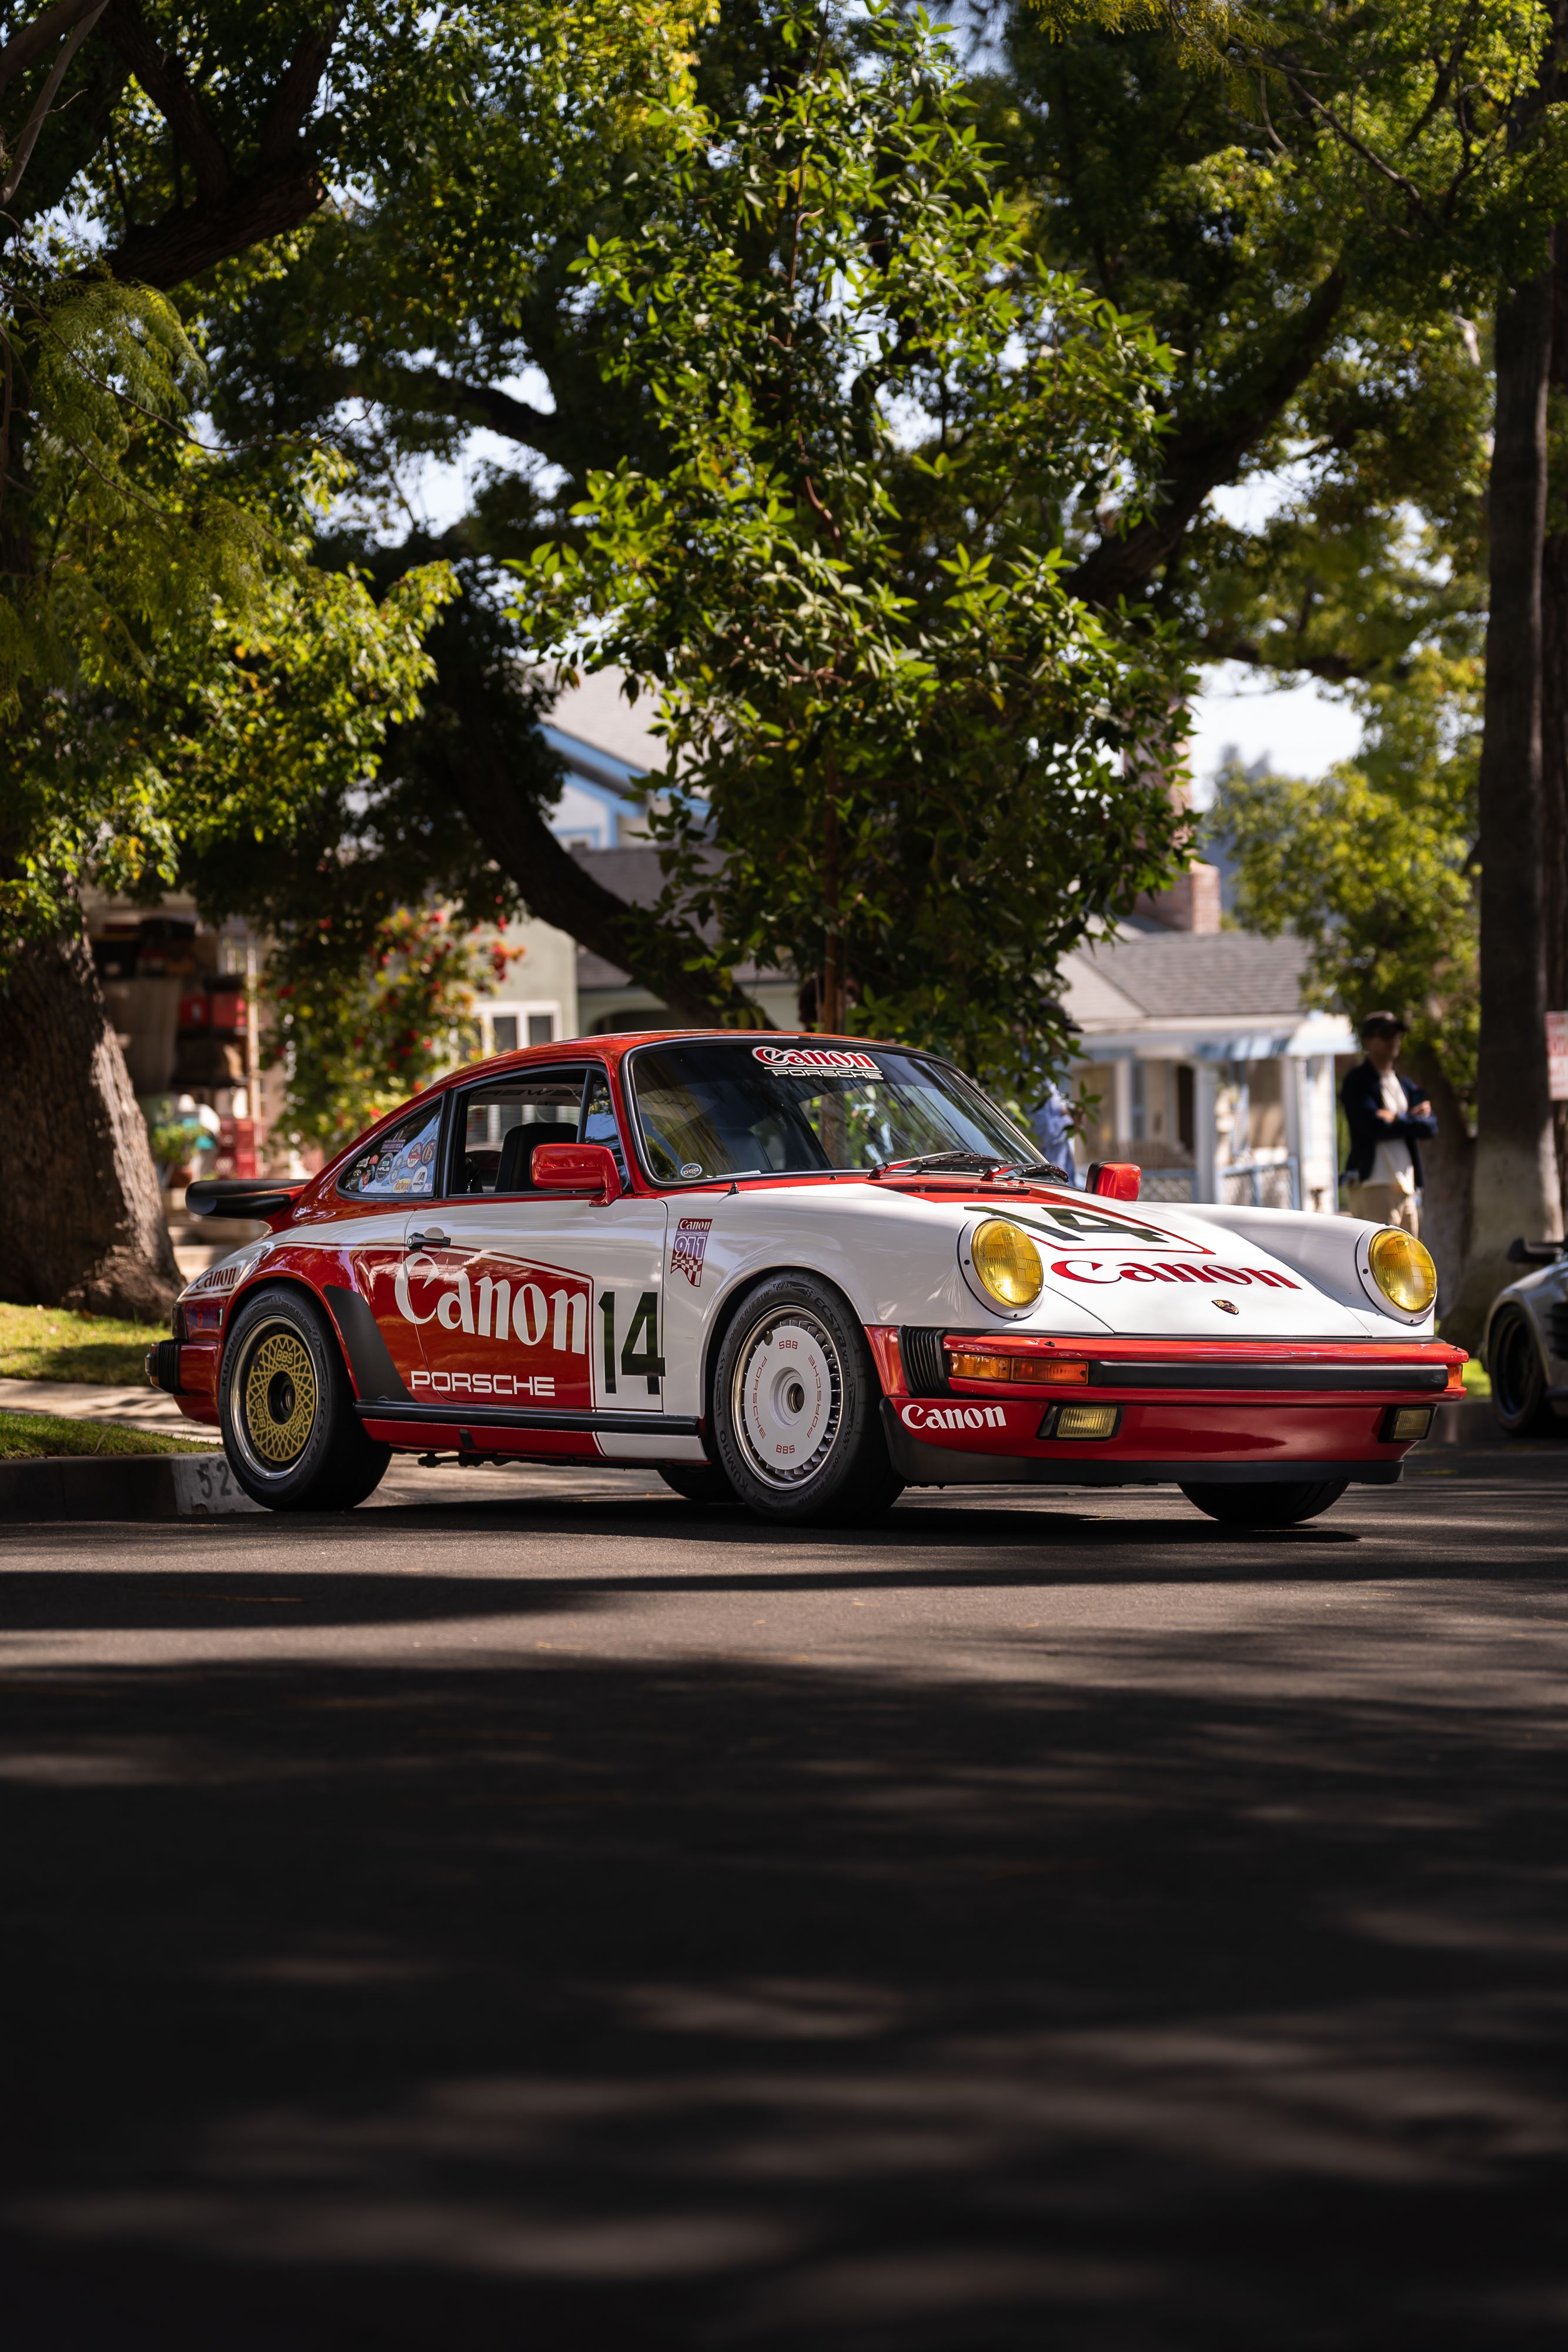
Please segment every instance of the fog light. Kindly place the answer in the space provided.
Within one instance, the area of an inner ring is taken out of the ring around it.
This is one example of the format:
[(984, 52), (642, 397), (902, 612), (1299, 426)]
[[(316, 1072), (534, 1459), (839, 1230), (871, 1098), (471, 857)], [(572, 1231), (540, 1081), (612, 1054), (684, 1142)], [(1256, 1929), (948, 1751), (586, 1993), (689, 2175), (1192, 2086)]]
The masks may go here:
[(1109, 1405), (1071, 1405), (1056, 1408), (1051, 1433), (1056, 1439), (1078, 1441), (1110, 1439), (1115, 1433), (1119, 1418), (1119, 1408)]
[(1430, 1406), (1396, 1408), (1390, 1412), (1385, 1433), (1385, 1442), (1418, 1442), (1428, 1436), (1433, 1418), (1433, 1410)]

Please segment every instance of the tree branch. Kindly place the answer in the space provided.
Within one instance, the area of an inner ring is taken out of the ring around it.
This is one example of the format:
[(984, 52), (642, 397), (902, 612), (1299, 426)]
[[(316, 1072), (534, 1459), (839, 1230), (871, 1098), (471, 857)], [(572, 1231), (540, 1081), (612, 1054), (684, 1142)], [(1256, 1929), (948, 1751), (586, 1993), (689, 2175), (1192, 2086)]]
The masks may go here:
[(395, 362), (371, 362), (342, 372), (342, 398), (361, 398), (379, 404), (457, 417), (552, 457), (566, 437), (560, 418), (495, 386), (465, 383), (434, 367), (417, 368)]
[(129, 66), (148, 98), (162, 116), (182, 152), (189, 158), (194, 173), (200, 205), (210, 207), (226, 205), (234, 189), (235, 176), (229, 157), (197, 94), (187, 79), (178, 52), (161, 50), (142, 15), (139, 0), (116, 0), (104, 28), (105, 38)]
[(608, 890), (557, 840), (534, 801), (520, 792), (480, 744), (474, 744), (456, 788), (463, 813), (489, 856), (517, 884), (535, 915), (564, 930), (605, 961), (624, 971), (664, 1003), (681, 1020), (706, 1026), (771, 1027), (771, 1024), (729, 975), (715, 976), (689, 968), (706, 952), (698, 933), (686, 923), (655, 924), (653, 919)]
[(59, 85), (83, 39), (89, 35), (108, 0), (91, 0), (90, 13), (81, 16), (62, 44), (49, 74), (26, 121), (12, 161), (0, 187), (0, 205), (8, 206), (15, 198), (38, 136), (53, 105)]
[(1245, 454), (1280, 415), (1312, 367), (1330, 334), (1347, 291), (1345, 277), (1336, 270), (1317, 289), (1297, 320), (1295, 331), (1270, 368), (1250, 388), (1239, 387), (1231, 401), (1231, 421), (1196, 425), (1167, 442), (1163, 499), (1156, 511), (1125, 533), (1108, 534), (1064, 579), (1068, 592), (1092, 604), (1107, 605), (1143, 589), (1169, 557), (1211, 490), (1233, 478)]
[(140, 0), (112, 0), (104, 29), (193, 164), (199, 200), (191, 210), (173, 210), (157, 223), (131, 228), (106, 259), (115, 276), (166, 289), (254, 246), (297, 227), (322, 205), (327, 190), (301, 132), (329, 59), (342, 12), (304, 37), (277, 86), (261, 134), (256, 170), (238, 179), (200, 102), (173, 59), (158, 49), (141, 14)]
[(41, 59), (57, 41), (73, 32), (85, 18), (97, 14), (104, 0), (57, 0), (57, 5), (15, 35), (0, 52), (0, 92), (16, 74), (26, 70)]

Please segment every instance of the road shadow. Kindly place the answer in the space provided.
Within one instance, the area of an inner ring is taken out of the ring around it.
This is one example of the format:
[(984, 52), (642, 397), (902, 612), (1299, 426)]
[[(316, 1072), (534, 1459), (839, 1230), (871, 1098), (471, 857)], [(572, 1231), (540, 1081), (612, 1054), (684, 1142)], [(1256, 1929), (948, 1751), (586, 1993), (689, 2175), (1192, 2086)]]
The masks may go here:
[(595, 2346), (934, 2352), (990, 2347), (1515, 2352), (1560, 2341), (1568, 2290), (1567, 1738), (1552, 1651), (1522, 1654), (1513, 1623), (1475, 1632), (1475, 1686), (1446, 1692), (1354, 1675), (1257, 1634), (1231, 1695), (1185, 1689), (1160, 1639), (1124, 1640), (1125, 1685), (931, 1681), (741, 1662), (222, 1665), (12, 1674), (0, 1722), (0, 1851), (5, 1861), (0, 2284), (7, 2352), (219, 2343), (229, 2352)]

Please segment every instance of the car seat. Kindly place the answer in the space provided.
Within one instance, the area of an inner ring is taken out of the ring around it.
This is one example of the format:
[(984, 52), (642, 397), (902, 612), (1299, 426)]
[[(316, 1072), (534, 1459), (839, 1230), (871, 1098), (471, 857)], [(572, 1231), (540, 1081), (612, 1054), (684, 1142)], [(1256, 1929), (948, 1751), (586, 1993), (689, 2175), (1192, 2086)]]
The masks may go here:
[(540, 1145), (577, 1143), (579, 1128), (575, 1122), (540, 1122), (517, 1126), (507, 1131), (503, 1140), (496, 1189), (498, 1195), (523, 1192), (535, 1190), (531, 1167), (533, 1150)]

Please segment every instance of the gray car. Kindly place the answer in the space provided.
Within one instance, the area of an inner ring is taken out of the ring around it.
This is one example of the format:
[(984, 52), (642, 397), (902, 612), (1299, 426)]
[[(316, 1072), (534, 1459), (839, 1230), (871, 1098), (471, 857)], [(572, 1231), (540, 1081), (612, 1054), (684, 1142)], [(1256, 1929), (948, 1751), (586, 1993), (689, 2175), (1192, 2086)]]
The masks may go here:
[(1517, 1241), (1509, 1251), (1510, 1259), (1532, 1269), (1500, 1293), (1490, 1310), (1482, 1358), (1490, 1378), (1496, 1417), (1505, 1431), (1516, 1436), (1568, 1433), (1568, 1244)]

